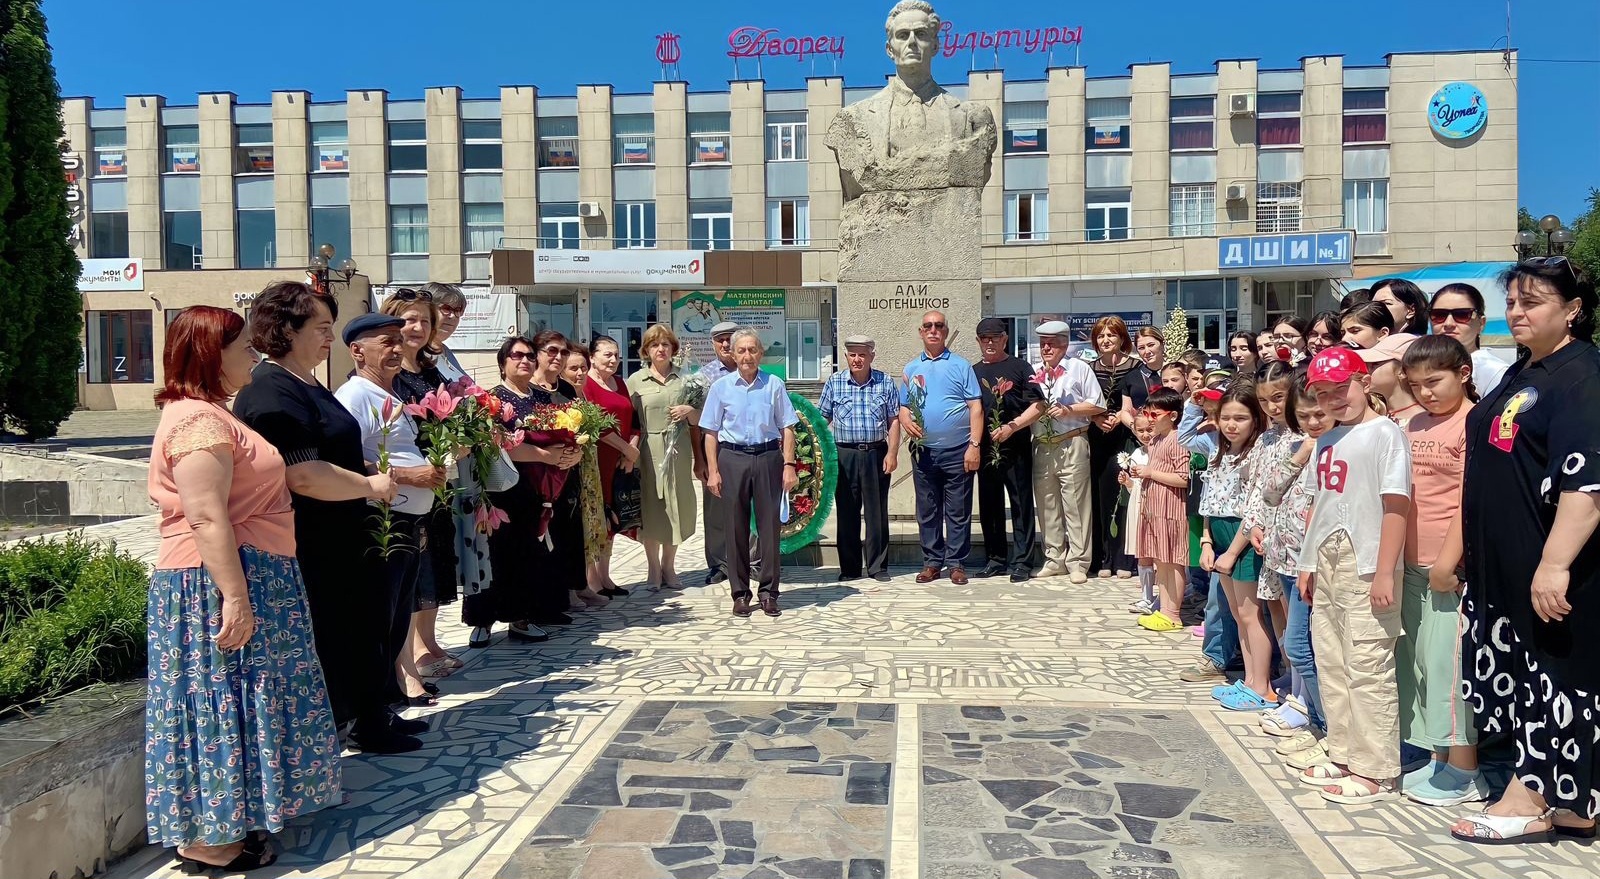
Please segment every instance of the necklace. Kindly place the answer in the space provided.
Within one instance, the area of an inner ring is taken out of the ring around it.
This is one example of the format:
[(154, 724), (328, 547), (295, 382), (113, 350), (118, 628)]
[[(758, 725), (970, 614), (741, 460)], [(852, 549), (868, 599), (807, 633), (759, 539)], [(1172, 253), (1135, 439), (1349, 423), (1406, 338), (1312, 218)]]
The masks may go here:
[(276, 366), (306, 384), (318, 385), (320, 382), (316, 380), (314, 376), (310, 377), (303, 375), (284, 363), (274, 359), (269, 358), (264, 361), (275, 366)]

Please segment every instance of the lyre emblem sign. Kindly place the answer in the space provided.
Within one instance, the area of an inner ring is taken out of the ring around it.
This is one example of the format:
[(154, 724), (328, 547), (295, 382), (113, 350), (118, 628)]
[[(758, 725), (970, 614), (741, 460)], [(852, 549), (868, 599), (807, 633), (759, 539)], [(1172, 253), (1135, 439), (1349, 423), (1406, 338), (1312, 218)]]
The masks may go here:
[(676, 65), (681, 59), (680, 37), (676, 34), (669, 32), (657, 36), (658, 43), (656, 51), (656, 57), (661, 64), (668, 65)]

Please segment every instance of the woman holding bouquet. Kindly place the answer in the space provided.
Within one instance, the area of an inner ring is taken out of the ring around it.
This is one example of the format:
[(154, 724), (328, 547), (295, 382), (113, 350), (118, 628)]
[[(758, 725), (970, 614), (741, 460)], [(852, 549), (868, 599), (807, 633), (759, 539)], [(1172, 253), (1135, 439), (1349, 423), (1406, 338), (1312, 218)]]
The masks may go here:
[[(581, 389), (586, 398), (607, 411), (617, 420), (617, 430), (603, 436), (598, 452), (602, 499), (608, 504), (612, 502), (614, 477), (617, 472), (631, 472), (640, 460), (639, 422), (627, 385), (616, 378), (616, 374), (621, 362), (620, 349), (616, 340), (608, 336), (597, 336), (592, 341), (588, 377)], [(598, 558), (593, 565), (593, 582), (603, 596), (616, 597), (628, 594), (626, 590), (616, 584), (610, 576), (610, 559), (616, 534), (620, 533), (637, 540), (637, 528), (619, 532), (613, 531), (609, 534)], [(616, 524), (608, 519), (608, 524), (614, 528)]]
[(695, 532), (692, 435), (689, 427), (698, 420), (695, 408), (687, 403), (685, 381), (673, 364), (680, 344), (669, 326), (656, 323), (645, 332), (641, 344), (648, 366), (630, 377), (627, 384), (642, 428), (641, 458), (643, 527), (640, 536), (647, 555), (647, 583), (677, 590), (683, 586), (675, 570), (676, 549)]
[[(539, 626), (568, 624), (569, 589), (583, 589), (583, 551), (578, 505), (579, 479), (567, 478), (581, 461), (581, 451), (574, 442), (538, 442), (531, 438), (509, 452), (521, 476), (512, 490), (493, 494), (494, 503), (509, 516), (509, 523), (490, 536), (491, 561), (497, 575), (490, 590), (478, 596), (487, 601), (467, 603), (468, 624), (487, 630), (496, 621), (510, 622), (510, 638), (521, 641), (544, 641), (548, 636)], [(565, 337), (548, 329), (531, 339), (521, 336), (508, 337), (496, 354), (503, 382), (490, 392), (513, 410), (521, 422), (542, 406), (561, 406), (576, 399), (576, 391), (560, 377), (569, 351)]]
[[(580, 520), (582, 526), (586, 588), (573, 593), (572, 606), (576, 608), (605, 606), (611, 599), (599, 592), (599, 585), (595, 577), (595, 564), (610, 538), (607, 531), (597, 448), (585, 448), (583, 462), (579, 465), (580, 483)], [(562, 375), (578, 394), (578, 399), (587, 402), (584, 392), (588, 376), (590, 355), (589, 348), (575, 341), (571, 346)]]

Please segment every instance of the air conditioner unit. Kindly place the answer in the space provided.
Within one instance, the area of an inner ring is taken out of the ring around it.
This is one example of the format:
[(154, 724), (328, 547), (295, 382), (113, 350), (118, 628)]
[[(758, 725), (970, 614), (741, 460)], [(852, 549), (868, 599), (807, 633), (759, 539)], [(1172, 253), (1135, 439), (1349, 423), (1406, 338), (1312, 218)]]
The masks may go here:
[(1230, 96), (1230, 116), (1255, 116), (1255, 95), (1251, 93), (1235, 93)]
[(1227, 186), (1225, 193), (1227, 202), (1242, 202), (1248, 200), (1247, 190), (1245, 186), (1241, 184), (1232, 184)]
[(578, 216), (581, 218), (596, 218), (601, 216), (601, 205), (597, 202), (580, 202), (578, 206)]

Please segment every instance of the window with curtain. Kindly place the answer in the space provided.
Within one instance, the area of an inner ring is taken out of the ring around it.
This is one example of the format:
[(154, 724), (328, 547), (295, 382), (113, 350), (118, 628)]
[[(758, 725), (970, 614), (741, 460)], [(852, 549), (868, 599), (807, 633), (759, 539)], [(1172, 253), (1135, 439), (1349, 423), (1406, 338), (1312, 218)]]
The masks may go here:
[(1085, 150), (1118, 150), (1131, 149), (1131, 98), (1120, 97), (1116, 98), (1090, 98), (1085, 101), (1086, 124), (1085, 135)]
[(1169, 147), (1172, 151), (1213, 149), (1215, 145), (1215, 96), (1172, 98), (1170, 102)]
[(578, 168), (578, 125), (576, 117), (542, 117), (537, 120), (539, 140), (539, 158), (538, 163), (540, 168)]
[(808, 199), (780, 199), (768, 201), (768, 211), (767, 234), (769, 247), (794, 246), (809, 246), (809, 210)]
[(236, 126), (236, 173), (243, 174), (259, 173), (263, 174), (271, 173), (274, 169), (272, 126), (269, 122), (261, 124), (242, 124)]
[(504, 209), (502, 203), (463, 204), (463, 218), (465, 230), (465, 253), (487, 253), (501, 246), (504, 235)]
[(427, 254), (429, 250), (429, 230), (428, 207), (424, 205), (391, 205), (390, 210), (390, 253), (412, 255)]
[(645, 165), (654, 164), (654, 114), (626, 114), (612, 116), (614, 140), (614, 163), (621, 165)]
[(688, 159), (690, 164), (725, 164), (730, 162), (731, 128), (731, 114), (723, 112), (688, 113), (689, 143)]
[(1044, 101), (1004, 103), (1003, 113), (1005, 129), (1003, 139), (1003, 152), (1010, 154), (1044, 153), (1048, 151), (1048, 103)]
[(768, 161), (802, 161), (807, 159), (807, 142), (808, 130), (807, 113), (803, 111), (788, 111), (786, 112), (771, 112), (766, 115), (766, 157)]
[(1343, 143), (1347, 144), (1387, 142), (1387, 91), (1383, 89), (1352, 89), (1343, 91)]
[(100, 177), (126, 175), (126, 130), (122, 128), (97, 128), (91, 130), (91, 141), (96, 167), (95, 176)]
[(328, 172), (344, 172), (349, 170), (348, 159), (348, 126), (346, 122), (330, 121), (311, 123), (312, 157), (311, 167), (313, 171)]
[(87, 377), (88, 383), (154, 383), (153, 315), (148, 309), (137, 310), (89, 311), (86, 316)]
[(1257, 96), (1257, 147), (1299, 146), (1301, 141), (1301, 94), (1297, 92), (1282, 93), (1262, 93)]
[(1034, 242), (1048, 240), (1048, 194), (1042, 192), (1015, 192), (1006, 194), (1004, 238), (1006, 242)]
[(1302, 192), (1300, 183), (1262, 183), (1257, 186), (1256, 219), (1257, 232), (1266, 233), (1299, 232), (1302, 212)]
[(618, 203), (615, 208), (615, 247), (619, 249), (655, 248), (656, 244), (656, 211), (654, 202)]
[(1345, 180), (1343, 186), (1344, 208), (1344, 226), (1360, 234), (1387, 233), (1388, 179), (1371, 179), (1367, 180)]
[(1215, 235), (1216, 205), (1216, 185), (1212, 183), (1172, 185), (1170, 189), (1169, 205), (1170, 237), (1199, 237)]
[(165, 173), (200, 173), (199, 154), (199, 139), (198, 126), (167, 126), (163, 133), (166, 157), (166, 165), (164, 169)]

